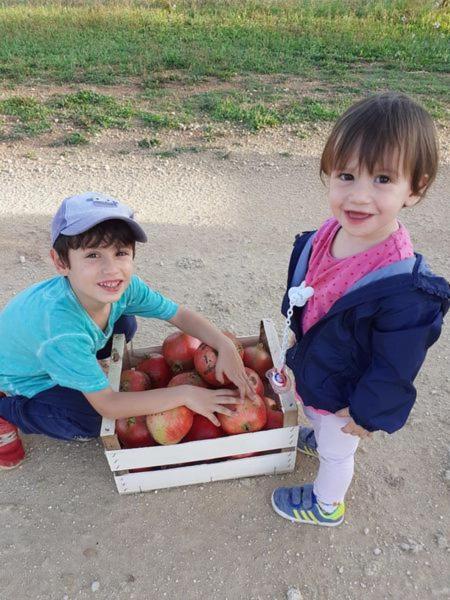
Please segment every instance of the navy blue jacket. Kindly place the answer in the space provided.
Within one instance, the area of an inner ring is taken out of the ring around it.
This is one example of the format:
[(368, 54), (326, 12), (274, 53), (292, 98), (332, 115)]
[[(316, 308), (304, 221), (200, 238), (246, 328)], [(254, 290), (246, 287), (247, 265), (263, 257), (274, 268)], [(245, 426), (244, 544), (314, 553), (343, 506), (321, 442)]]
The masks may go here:
[[(334, 413), (347, 406), (355, 422), (369, 431), (382, 430), (392, 433), (404, 425), (416, 398), (413, 382), (425, 358), (427, 350), (439, 337), (444, 316), (449, 307), (450, 288), (446, 280), (433, 274), (420, 254), (412, 258), (403, 260), (368, 274), (351, 287), (331, 308), (328, 313), (303, 335), (301, 325), (301, 308), (294, 308), (291, 326), (298, 342), (287, 352), (286, 363), (294, 373), (297, 391), (306, 405)], [(306, 274), (314, 232), (307, 232), (296, 237), (290, 261), (288, 276), (288, 288), (301, 282)], [(283, 300), (282, 311), (285, 316), (289, 305), (287, 291)]]

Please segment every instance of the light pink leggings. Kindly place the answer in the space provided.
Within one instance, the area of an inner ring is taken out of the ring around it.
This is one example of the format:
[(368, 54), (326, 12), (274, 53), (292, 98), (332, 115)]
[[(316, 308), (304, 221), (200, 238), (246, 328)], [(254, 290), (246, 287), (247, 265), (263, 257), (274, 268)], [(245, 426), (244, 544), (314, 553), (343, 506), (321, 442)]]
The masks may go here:
[(303, 411), (313, 427), (317, 443), (320, 462), (318, 473), (314, 483), (314, 492), (319, 501), (328, 504), (332, 504), (342, 502), (353, 478), (354, 468), (354, 457), (359, 441), (359, 437), (344, 433), (340, 430), (350, 421), (349, 417), (338, 417), (333, 414), (322, 414), (304, 406)]

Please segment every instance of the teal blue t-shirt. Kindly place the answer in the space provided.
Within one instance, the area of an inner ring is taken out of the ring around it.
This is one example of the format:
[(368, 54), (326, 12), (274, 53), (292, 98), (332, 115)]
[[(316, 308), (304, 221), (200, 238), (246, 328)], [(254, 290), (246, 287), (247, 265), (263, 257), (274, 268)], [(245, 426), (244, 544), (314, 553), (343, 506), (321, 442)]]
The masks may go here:
[(96, 352), (104, 347), (112, 333), (115, 322), (123, 315), (131, 315), (168, 320), (174, 316), (178, 308), (177, 304), (153, 290), (134, 274), (128, 287), (120, 299), (112, 304), (108, 323), (105, 332), (93, 321), (74, 293), (67, 278), (60, 276), (38, 283), (25, 290), (12, 299), (0, 313), (0, 390), (9, 395), (23, 395), (29, 398), (48, 388), (58, 385), (86, 392), (94, 392), (107, 388), (110, 383), (96, 360)]

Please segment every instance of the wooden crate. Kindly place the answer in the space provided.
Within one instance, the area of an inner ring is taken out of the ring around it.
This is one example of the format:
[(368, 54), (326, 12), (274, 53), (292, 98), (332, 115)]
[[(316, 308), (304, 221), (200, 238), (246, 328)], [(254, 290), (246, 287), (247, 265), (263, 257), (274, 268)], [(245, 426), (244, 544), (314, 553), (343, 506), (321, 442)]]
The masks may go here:
[[(115, 421), (103, 418), (101, 435), (106, 457), (119, 493), (132, 493), (242, 477), (292, 472), (295, 467), (298, 430), (298, 410), (293, 389), (283, 395), (277, 395), (271, 390), (267, 393), (280, 403), (283, 414), (283, 428), (226, 436), (221, 438), (181, 443), (173, 445), (148, 447), (133, 449), (121, 449), (115, 430)], [(112, 389), (119, 390), (121, 369), (133, 367), (152, 352), (161, 352), (161, 347), (126, 348), (124, 335), (117, 335), (114, 339), (109, 372), (109, 378)], [(262, 341), (275, 362), (280, 350), (278, 336), (271, 320), (262, 320), (260, 336), (251, 336), (238, 338), (244, 347)], [(230, 456), (244, 454), (251, 452), (265, 452), (260, 455), (230, 460)], [(129, 469), (151, 468), (162, 467), (158, 470), (130, 473)]]

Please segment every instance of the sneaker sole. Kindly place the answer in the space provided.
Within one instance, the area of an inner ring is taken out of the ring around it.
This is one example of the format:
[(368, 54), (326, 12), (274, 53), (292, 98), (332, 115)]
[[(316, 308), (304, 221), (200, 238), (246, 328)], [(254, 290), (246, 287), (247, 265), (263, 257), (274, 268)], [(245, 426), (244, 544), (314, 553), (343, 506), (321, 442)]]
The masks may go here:
[(318, 522), (316, 523), (312, 521), (299, 520), (284, 513), (279, 509), (274, 502), (273, 493), (271, 499), (272, 506), (275, 512), (280, 516), (288, 520), (293, 523), (297, 524), (301, 523), (302, 524), (307, 524), (317, 526), (334, 527), (340, 525), (344, 521), (344, 517), (337, 521), (333, 522)]

